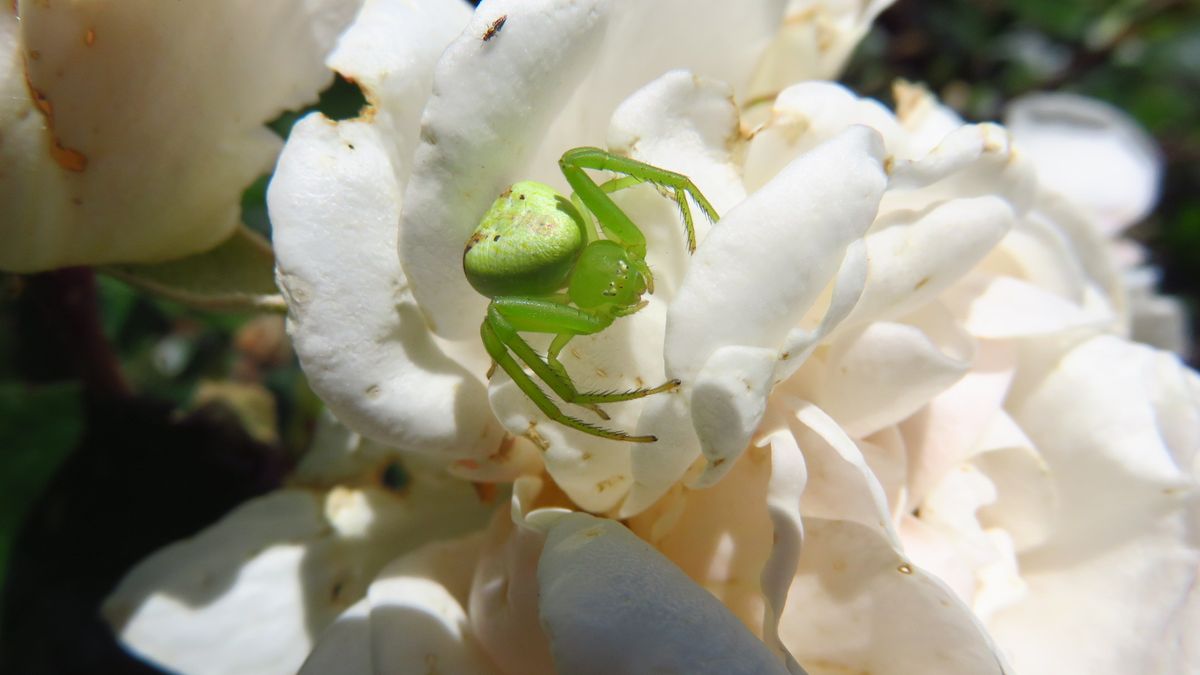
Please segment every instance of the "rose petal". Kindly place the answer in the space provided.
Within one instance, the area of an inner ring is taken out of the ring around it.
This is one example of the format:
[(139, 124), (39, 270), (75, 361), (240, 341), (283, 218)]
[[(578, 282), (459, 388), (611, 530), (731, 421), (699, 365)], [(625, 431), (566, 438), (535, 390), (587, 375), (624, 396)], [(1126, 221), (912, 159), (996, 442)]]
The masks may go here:
[(1001, 341), (981, 341), (971, 370), (955, 384), (937, 396), (922, 410), (900, 424), (908, 454), (908, 483), (909, 501), (900, 511), (907, 512), (918, 506), (930, 490), (948, 474), (972, 456), (989, 424), (1000, 412), (1011, 382), (1016, 364), (1013, 346)]
[(537, 163), (549, 169), (558, 154), (572, 145), (601, 144), (613, 110), (638, 88), (671, 70), (685, 68), (699, 76), (727, 83), (741, 99), (746, 93), (746, 84), (755, 63), (778, 27), (781, 11), (780, 0), (749, 0), (732, 4), (723, 0), (658, 0), (651, 2), (621, 0), (613, 4), (613, 12), (601, 44), (596, 47), (596, 61), (582, 79), (579, 88), (546, 133), (547, 143)]
[(893, 84), (893, 97), (896, 102), (896, 118), (908, 134), (903, 151), (898, 150), (898, 155), (902, 157), (920, 158), (931, 151), (950, 133), (963, 125), (963, 120), (957, 113), (942, 103), (922, 85), (900, 80)]
[(990, 277), (978, 275), (965, 280), (943, 294), (942, 300), (956, 316), (961, 317), (966, 331), (980, 338), (999, 339), (1045, 335), (1079, 329), (1098, 328), (1112, 323), (1112, 317), (1101, 309), (1091, 309), (1075, 304), (1025, 282), (1009, 277)]
[(1145, 267), (1128, 272), (1125, 277), (1129, 303), (1130, 321), (1130, 336), (1134, 341), (1164, 349), (1186, 358), (1191, 354), (1189, 312), (1184, 302), (1177, 298), (1159, 295), (1157, 291), (1160, 275), (1156, 269)]
[(765, 603), (763, 637), (765, 643), (784, 658), (790, 672), (794, 675), (803, 671), (783, 642), (780, 632), (781, 621), (792, 580), (801, 555), (803, 542), (803, 523), (800, 510), (801, 497), (807, 485), (807, 468), (795, 438), (786, 427), (780, 427), (761, 440), (758, 447), (769, 447), (771, 455), (771, 471), (767, 493), (767, 505), (772, 525), (772, 543), (769, 557), (762, 569), (761, 580), (763, 599)]
[(1036, 195), (1036, 176), (1030, 161), (1014, 150), (1008, 132), (995, 124), (964, 125), (948, 134), (928, 154), (909, 160), (896, 160), (890, 171), (888, 190), (879, 211), (885, 215), (895, 209), (925, 209), (944, 201), (990, 196), (999, 197), (1009, 204), (1015, 214), (1022, 215), (1031, 208)]
[(631, 469), (633, 482), (618, 514), (620, 518), (627, 518), (639, 513), (656, 501), (681, 479), (700, 454), (700, 445), (692, 421), (689, 404), (682, 395), (656, 396), (646, 404), (637, 431), (646, 434), (651, 428), (658, 439), (657, 443), (633, 445), (630, 450)]
[(690, 401), (692, 419), (702, 454), (708, 461), (703, 473), (691, 484), (698, 488), (708, 487), (720, 480), (743, 452), (762, 419), (767, 407), (767, 398), (774, 383), (773, 373), (778, 359), (775, 350), (732, 345), (716, 349), (696, 378)]
[[(753, 633), (758, 634), (763, 624), (764, 608), (759, 579), (772, 547), (772, 524), (768, 517), (765, 499), (772, 466), (768, 451), (756, 447), (747, 452), (745, 461), (738, 462), (725, 479), (708, 490), (680, 490), (678, 504), (658, 506), (626, 522), (630, 530), (651, 544), (693, 580), (712, 594)], [(790, 582), (794, 566), (786, 572)]]
[(964, 673), (997, 674), (1009, 672), (988, 635), (968, 609), (939, 580), (914, 566), (891, 546), (879, 531), (852, 522), (805, 517), (805, 547), (782, 623), (783, 639), (801, 663), (814, 672), (867, 672), (880, 675), (921, 673), (955, 675)]
[(916, 327), (899, 323), (877, 322), (845, 336), (832, 345), (827, 357), (827, 375), (813, 401), (839, 422), (852, 437), (863, 437), (906, 418), (923, 406), (934, 396), (958, 381), (968, 369), (974, 355), (971, 344), (937, 344)]
[(885, 539), (899, 548), (899, 539), (893, 527), (886, 494), (853, 440), (822, 410), (809, 402), (793, 399), (778, 404), (793, 412), (796, 421), (789, 423), (797, 445), (803, 453), (807, 474), (806, 487), (801, 500), (801, 511), (805, 518), (832, 518), (856, 522), (880, 532)]
[[(1174, 357), (1109, 336), (1099, 336), (1081, 343), (1060, 356), (1045, 348), (1022, 361), (1030, 379), (1018, 383), (1009, 404), (1015, 419), (1036, 445), (1058, 481), (1061, 496), (1058, 522), (1064, 524), (1044, 546), (1020, 556), (1022, 575), (1031, 589), (1026, 601), (997, 613), (990, 626), (1023, 673), (1087, 672), (1092, 673), (1189, 672), (1198, 666), (1194, 627), (1197, 567), (1200, 563), (1200, 545), (1196, 525), (1198, 490), (1194, 468), (1178, 461), (1194, 453), (1195, 429), (1175, 426), (1193, 424), (1197, 414), (1196, 397), (1185, 401), (1166, 394), (1183, 378), (1195, 380)], [(1041, 630), (1046, 616), (1056, 617), (1060, 631)], [(1178, 454), (1171, 444), (1190, 440), (1194, 445)]]
[(1157, 201), (1162, 161), (1155, 143), (1128, 115), (1103, 102), (1071, 94), (1045, 93), (1023, 97), (1009, 104), (1005, 123), (1024, 153), (1030, 156), (1037, 167), (1039, 183), (1047, 190), (1061, 194), (1088, 211), (1102, 230), (1112, 236), (1144, 217)]
[(278, 282), (289, 302), (289, 331), (310, 384), (340, 419), (356, 430), (383, 443), (411, 451), (452, 456), (486, 456), (498, 447), (502, 432), (495, 423), (478, 378), (447, 355), (429, 333), (412, 298), (394, 253), (395, 223), (399, 215), (400, 197), (386, 147), (376, 128), (361, 120), (334, 124), (313, 115), (295, 126), (267, 196), (274, 224)]
[(802, 80), (835, 78), (878, 14), (892, 4), (892, 0), (790, 0), (777, 35), (759, 63), (751, 93), (756, 96), (772, 94), (787, 85)]
[(745, 187), (753, 192), (766, 183), (796, 157), (837, 135), (849, 127), (858, 124), (873, 128), (881, 135), (888, 151), (894, 153), (904, 136), (891, 112), (876, 100), (860, 98), (842, 85), (829, 82), (803, 82), (786, 87), (774, 100), (770, 118), (761, 129), (756, 130), (748, 145), (744, 165)]
[(965, 464), (947, 475), (926, 495), (914, 517), (904, 522), (919, 521), (939, 543), (939, 559), (929, 557), (926, 548), (912, 545), (912, 541), (905, 537), (905, 548), (920, 567), (934, 574), (956, 592), (964, 603), (971, 604), (975, 596), (977, 583), (977, 570), (998, 560), (1000, 555), (983, 529), (975, 513), (981, 508), (996, 501), (996, 488), (986, 475), (970, 464)]
[(353, 24), (344, 34), (328, 60), (328, 65), (361, 87), (372, 109), (371, 120), (392, 145), (389, 150), (394, 149), (393, 162), (399, 182), (403, 184), (412, 166), (410, 158), (417, 143), (421, 108), (413, 102), (427, 100), (431, 94), (434, 65), (444, 49), (461, 31), (471, 17), (471, 8), (467, 3), (454, 0), (410, 0), (403, 2), (387, 0), (367, 0)]
[[(676, 69), (650, 83), (622, 102), (613, 115), (608, 134), (608, 146), (611, 151), (680, 173), (690, 178), (720, 215), (744, 199), (746, 194), (732, 155), (732, 147), (739, 134), (739, 117), (728, 85)], [(655, 277), (655, 296), (669, 301), (673, 296), (689, 263), (684, 226), (677, 206), (649, 185), (639, 190), (622, 191), (615, 197), (633, 221), (639, 224), (647, 239), (647, 258)], [(697, 241), (703, 242), (711, 224), (694, 202), (690, 201)]]
[(665, 352), (668, 374), (690, 385), (715, 350), (730, 345), (776, 349), (835, 274), (851, 242), (861, 236), (873, 218), (884, 180), (881, 164), (883, 149), (878, 135), (864, 127), (853, 127), (792, 163), (771, 182), (726, 215), (697, 252), (668, 315)]
[[(421, 144), (415, 152), (413, 170), (405, 194), (399, 241), (400, 259), (419, 306), (434, 333), (456, 339), (475, 338), (487, 301), (469, 286), (462, 271), (462, 247), (484, 212), (506, 185), (527, 177), (520, 175), (539, 145), (553, 115), (561, 108), (594, 57), (604, 31), (611, 3), (606, 0), (583, 0), (566, 4), (552, 0), (496, 0), (475, 14), (462, 34), (447, 47), (434, 72), (433, 93), (422, 116)], [(481, 38), (499, 16), (507, 17), (501, 32), (485, 43)], [(486, 112), (481, 113), (479, 101), (487, 101)], [(552, 175), (537, 175), (542, 180), (554, 179)]]
[(322, 633), (316, 647), (299, 672), (303, 675), (317, 675), (334, 672), (349, 675), (417, 672), (433, 668), (448, 675), (490, 675), (498, 672), (481, 651), (472, 634), (464, 608), (473, 563), (479, 554), (481, 537), (476, 535), (453, 541), (433, 543), (397, 559), (385, 568), (371, 585), (365, 598), (344, 613)]
[[(615, 508), (631, 485), (630, 445), (581, 432), (550, 420), (502, 373), (496, 373), (490, 384), (491, 404), (502, 424), (513, 434), (527, 434), (541, 446), (543, 461), (556, 482), (582, 509), (600, 512)], [(640, 387), (657, 386), (665, 381), (660, 354), (665, 310), (663, 304), (651, 296), (650, 304), (635, 314), (618, 320), (598, 334), (574, 338), (562, 354), (561, 361), (580, 391), (624, 391)], [(607, 428), (643, 432), (638, 422), (641, 409), (655, 399), (681, 396), (677, 392), (657, 394), (653, 397), (601, 406), (611, 418), (605, 422), (588, 409), (557, 403), (564, 413)], [(558, 401), (547, 387), (542, 387), (553, 400)], [(648, 444), (657, 448), (661, 443)]]
[[(543, 549), (544, 535), (521, 522), (525, 514), (502, 509), (496, 513), (488, 530), (470, 588), (469, 621), (483, 649), (502, 672), (553, 675), (554, 669), (547, 638), (539, 626), (538, 603), (537, 560)], [(513, 511), (517, 510), (517, 495), (514, 491)]]
[[(0, 222), (0, 268), (24, 272), (78, 264), (160, 261), (206, 250), (229, 236), (240, 221), (240, 193), (258, 176), (268, 171), (281, 143), (263, 124), (281, 112), (312, 100), (332, 75), (321, 61), (358, 6), (355, 0), (310, 0), (306, 2), (212, 2), (201, 13), (181, 3), (119, 4), (100, 2), (19, 2), (20, 23), (8, 7), (0, 12), (0, 92), (0, 165), (22, 168), (0, 174), (0, 203), (5, 204), (5, 217)], [(222, 36), (219, 50), (209, 43), (213, 35)]]
[(1048, 466), (1034, 448), (1032, 443), (1006, 413), (1001, 411), (988, 426), (976, 449), (980, 453), (971, 459), (971, 463), (986, 475), (996, 489), (996, 501), (979, 509), (979, 520), (984, 527), (1002, 529), (1010, 539), (1010, 546), (1019, 553), (1042, 544), (1051, 537), (1057, 517), (1059, 497), (1057, 488)]
[(961, 278), (981, 260), (1012, 227), (1014, 217), (1011, 205), (999, 198), (987, 196), (951, 200), (920, 211), (894, 211), (880, 216), (865, 240), (871, 267), (862, 294), (846, 325), (856, 325), (862, 322), (898, 317), (923, 305)]
[[(361, 596), (378, 569), (396, 555), (438, 537), (452, 536), (479, 526), (486, 513), (469, 485), (418, 473), (413, 478), (404, 497), (374, 488), (359, 490), (337, 488), (327, 493), (288, 489), (249, 502), (194, 538), (164, 548), (134, 568), (105, 602), (103, 613), (128, 647), (144, 657), (169, 668), (198, 673), (294, 673), (310, 650), (312, 637)], [(431, 515), (437, 514), (437, 527), (428, 526)]]
[(537, 572), (541, 590), (541, 614), (559, 672), (646, 674), (664, 672), (714, 673), (788, 673), (784, 666), (721, 603), (690, 580), (683, 572), (620, 524), (577, 512), (562, 517), (550, 529)]
[[(1112, 241), (1089, 222), (1087, 214), (1061, 196), (1043, 193), (1039, 194), (1033, 210), (1026, 219), (1049, 225), (1068, 241), (1071, 251), (1078, 261), (1090, 281), (1103, 292), (1112, 308), (1118, 311), (1124, 311), (1127, 280), (1123, 279)], [(1024, 222), (1021, 227), (1028, 228)]]

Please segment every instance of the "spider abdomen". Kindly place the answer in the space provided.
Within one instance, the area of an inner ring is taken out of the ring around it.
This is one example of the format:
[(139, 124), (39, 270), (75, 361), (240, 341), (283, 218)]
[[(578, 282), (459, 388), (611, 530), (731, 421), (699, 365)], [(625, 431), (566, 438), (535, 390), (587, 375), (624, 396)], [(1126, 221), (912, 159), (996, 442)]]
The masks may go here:
[(549, 186), (533, 181), (524, 181), (512, 185), (493, 203), (468, 241), (464, 250), (463, 265), (469, 283), (481, 294), (490, 297), (519, 295), (535, 296), (552, 294), (564, 287), (586, 240), (583, 219), (570, 201)]

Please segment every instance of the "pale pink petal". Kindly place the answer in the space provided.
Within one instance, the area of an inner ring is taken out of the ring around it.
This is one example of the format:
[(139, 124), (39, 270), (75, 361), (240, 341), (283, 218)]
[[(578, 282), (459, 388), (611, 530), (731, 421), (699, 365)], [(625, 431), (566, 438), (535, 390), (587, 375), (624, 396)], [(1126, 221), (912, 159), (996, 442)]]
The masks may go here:
[(908, 486), (910, 502), (903, 512), (914, 508), (937, 483), (972, 456), (993, 419), (1000, 413), (1012, 379), (1016, 361), (1012, 345), (999, 341), (980, 341), (977, 356), (970, 372), (954, 385), (937, 396), (920, 412), (901, 423), (900, 427), (908, 453)]
[(884, 539), (899, 548), (899, 540), (893, 528), (886, 495), (856, 444), (826, 413), (811, 403), (794, 400), (779, 403), (794, 411), (795, 420), (790, 425), (796, 444), (804, 456), (807, 479), (800, 506), (805, 518), (828, 518), (856, 522), (879, 532)]
[[(1083, 342), (1057, 357), (1047, 348), (1024, 362), (1033, 378), (1021, 383), (1009, 404), (1015, 419), (1038, 448), (1058, 483), (1060, 494), (1059, 528), (1045, 544), (1020, 556), (1021, 571), (1031, 590), (1025, 601), (999, 612), (989, 624), (1022, 673), (1068, 673), (1193, 672), (1197, 666), (1196, 632), (1187, 632), (1196, 615), (1196, 579), (1200, 556), (1197, 501), (1200, 496), (1193, 467), (1184, 461), (1194, 454), (1196, 398), (1178, 399), (1179, 385), (1195, 378), (1171, 355), (1103, 335)], [(1039, 630), (1048, 616), (1055, 618), (1055, 631)], [(1174, 447), (1178, 442), (1192, 443), (1192, 447)]]
[(977, 455), (971, 458), (971, 464), (983, 472), (995, 487), (996, 501), (980, 508), (978, 514), (982, 526), (1003, 530), (1011, 540), (1010, 544), (1019, 553), (1046, 542), (1053, 533), (1058, 514), (1059, 497), (1055, 479), (1048, 466), (1025, 435), (1007, 413), (1001, 411), (987, 427), (976, 448)]
[(880, 531), (854, 522), (806, 517), (804, 548), (781, 627), (784, 641), (811, 675), (867, 672), (880, 675), (910, 675), (914, 673), (933, 675), (1000, 675), (1008, 671), (987, 633), (966, 606), (936, 578), (915, 566), (892, 546)]
[(980, 274), (963, 281), (942, 295), (942, 300), (963, 322), (964, 329), (977, 337), (989, 339), (1001, 339), (1044, 335), (1082, 329), (1100, 329), (1112, 324), (1113, 316), (1100, 308), (1087, 309), (1026, 282), (1007, 276), (990, 277)]

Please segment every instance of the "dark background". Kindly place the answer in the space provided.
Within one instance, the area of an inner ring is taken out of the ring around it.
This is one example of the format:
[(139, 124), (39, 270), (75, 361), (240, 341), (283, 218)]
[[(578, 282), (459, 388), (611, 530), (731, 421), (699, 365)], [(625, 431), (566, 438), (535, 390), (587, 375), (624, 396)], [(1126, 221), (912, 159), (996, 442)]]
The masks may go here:
[[(98, 604), (132, 565), (167, 542), (191, 535), (249, 497), (274, 489), (307, 443), (319, 406), (288, 350), (280, 318), (206, 312), (155, 299), (85, 268), (28, 276), (0, 275), (0, 610), (0, 673), (145, 673), (157, 671), (123, 654), (97, 615)], [(1161, 202), (1155, 214), (1129, 234), (1148, 247), (1164, 275), (1163, 289), (1195, 306), (1200, 280), (1200, 7), (1196, 2), (1159, 2), (902, 0), (885, 13), (859, 49), (843, 80), (858, 92), (890, 103), (890, 86), (895, 77), (924, 83), (969, 120), (1000, 120), (1006, 102), (1029, 91), (1068, 91), (1103, 99), (1132, 113), (1158, 141), (1167, 164)], [(324, 94), (318, 108), (335, 117), (353, 116), (363, 101), (354, 86), (340, 80)], [(245, 221), (268, 236), (263, 179), (248, 189), (243, 200)], [(300, 112), (284, 115), (271, 126), (284, 136)]]

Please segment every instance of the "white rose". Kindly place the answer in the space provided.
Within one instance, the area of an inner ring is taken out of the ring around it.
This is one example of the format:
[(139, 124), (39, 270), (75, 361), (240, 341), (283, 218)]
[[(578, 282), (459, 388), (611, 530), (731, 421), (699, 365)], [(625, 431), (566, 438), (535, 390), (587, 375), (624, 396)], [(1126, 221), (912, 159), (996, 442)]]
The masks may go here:
[[(781, 89), (779, 63), (790, 79), (826, 78), (838, 64), (780, 54), (845, 54), (878, 8), (791, 5), (783, 29), (773, 3), (546, 2), (489, 2), (472, 18), (458, 5), (368, 3), (330, 62), (364, 87), (374, 108), (359, 121), (302, 121), (286, 147), (269, 197), (295, 346), (314, 388), (346, 424), (377, 442), (326, 443), (299, 480), (323, 487), (300, 532), (282, 543), (273, 522), (298, 518), (290, 508), (254, 517), (288, 492), (253, 502), (195, 540), (143, 562), (110, 600), (109, 611), (130, 647), (175, 668), (200, 672), (288, 671), (314, 646), (303, 672), (607, 673), (620, 672), (999, 673), (1010, 662), (1025, 672), (1178, 672), (1194, 664), (1196, 538), (1197, 377), (1172, 357), (1123, 341), (1118, 268), (1094, 221), (1044, 206), (1033, 166), (1000, 126), (965, 124), (918, 88), (900, 87), (896, 115), (831, 83), (813, 81), (782, 88), (767, 111), (741, 111), (735, 103)], [(620, 203), (647, 234), (657, 289), (648, 307), (591, 339), (578, 339), (566, 367), (589, 389), (679, 377), (681, 392), (610, 406), (614, 425), (660, 437), (642, 446), (597, 439), (549, 423), (501, 374), (484, 386), (488, 360), (475, 334), (486, 304), (461, 277), (460, 250), (484, 208), (507, 183), (523, 178), (556, 181), (555, 158), (568, 147), (606, 142), (611, 149), (691, 176), (723, 215), (689, 259), (676, 214), (653, 190)], [(430, 469), (412, 471), (417, 483), (441, 487), (388, 502), (345, 496), (380, 493), (378, 474), (399, 452), (410, 466), (432, 461), (476, 482), (514, 481), (510, 508), (495, 509), (485, 530), (454, 538), (473, 521), (476, 497)], [(426, 545), (367, 525), (427, 517)], [(696, 20), (678, 40), (665, 39), (683, 11)], [(1055, 639), (1063, 625), (1076, 626), (1084, 637)], [(207, 548), (212, 557), (181, 568), (180, 562)], [(196, 579), (232, 579), (216, 591)]]
[(282, 143), (264, 124), (284, 111), (312, 101), (331, 78), (322, 61), (359, 4), (357, 0), (264, 1), (245, 3), (220, 0), (197, 7), (188, 3), (18, 0), (0, 7), (0, 201), (4, 206), (0, 222), (0, 269), (25, 273), (72, 265), (159, 261), (207, 250), (231, 235), (239, 222), (242, 189), (271, 169)]

